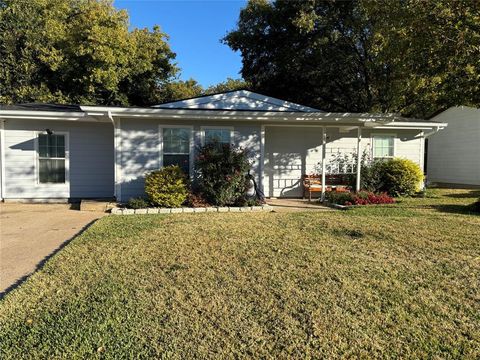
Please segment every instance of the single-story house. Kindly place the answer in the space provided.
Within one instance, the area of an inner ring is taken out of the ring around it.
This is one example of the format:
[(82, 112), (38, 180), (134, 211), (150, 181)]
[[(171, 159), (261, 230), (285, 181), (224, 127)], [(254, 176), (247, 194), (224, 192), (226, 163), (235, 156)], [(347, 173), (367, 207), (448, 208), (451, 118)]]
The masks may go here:
[(3, 200), (47, 200), (101, 198), (115, 198), (121, 202), (144, 194), (144, 174), (168, 164), (178, 164), (193, 176), (195, 148), (214, 139), (248, 149), (253, 166), (253, 173), (259, 186), (267, 197), (302, 197), (302, 174), (357, 173), (357, 188), (359, 187), (358, 154), (365, 154), (373, 158), (403, 157), (413, 160), (423, 168), (425, 137), (444, 127), (444, 123), (404, 118), (394, 114), (348, 113), (327, 112), (244, 90), (239, 90), (146, 107), (87, 106), (35, 104), (0, 106), (1, 190), (0, 195)]
[(469, 185), (480, 186), (480, 109), (466, 106), (456, 106), (448, 109), (433, 117), (432, 120), (447, 123), (448, 128), (430, 137), (428, 141), (427, 172), (428, 182), (449, 185)]

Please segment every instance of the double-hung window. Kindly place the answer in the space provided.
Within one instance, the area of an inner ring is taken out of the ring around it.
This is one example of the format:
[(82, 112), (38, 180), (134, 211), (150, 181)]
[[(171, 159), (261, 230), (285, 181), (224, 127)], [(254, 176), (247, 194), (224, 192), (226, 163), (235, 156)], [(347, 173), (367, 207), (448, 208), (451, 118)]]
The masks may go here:
[(232, 138), (232, 130), (233, 129), (229, 128), (205, 127), (207, 128), (203, 128), (203, 141), (204, 145), (210, 144), (216, 142), (220, 144), (231, 144)]
[(65, 183), (66, 179), (66, 135), (62, 134), (38, 134), (38, 179), (39, 183)]
[(391, 135), (373, 135), (373, 158), (375, 159), (388, 158), (392, 158), (394, 155), (394, 142), (395, 136)]
[(189, 174), (190, 162), (191, 136), (192, 132), (191, 128), (171, 127), (162, 128), (163, 144), (163, 166), (177, 165), (187, 174)]

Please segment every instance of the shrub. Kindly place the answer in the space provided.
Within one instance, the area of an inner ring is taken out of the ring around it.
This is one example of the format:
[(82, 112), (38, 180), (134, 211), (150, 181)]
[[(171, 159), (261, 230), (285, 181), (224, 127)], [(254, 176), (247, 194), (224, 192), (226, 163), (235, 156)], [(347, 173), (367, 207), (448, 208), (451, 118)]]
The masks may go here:
[(202, 207), (207, 207), (211, 205), (201, 196), (202, 195), (196, 193), (190, 192), (187, 197), (186, 204), (187, 206), (195, 208)]
[(406, 159), (395, 158), (382, 162), (380, 167), (381, 179), (382, 184), (378, 190), (388, 192), (391, 196), (412, 195), (420, 190), (421, 183), (423, 180), (423, 172), (417, 164), (410, 160)]
[(245, 151), (226, 144), (212, 143), (204, 146), (199, 149), (196, 161), (196, 168), (198, 172), (198, 184), (199, 190), (207, 201), (214, 205), (222, 206), (235, 204), (240, 197), (244, 196), (247, 183), (246, 174), (250, 168), (250, 164)]
[(145, 181), (145, 191), (151, 203), (157, 206), (164, 207), (179, 207), (187, 198), (188, 193), (185, 174), (183, 172), (178, 166), (167, 166), (160, 170), (154, 171), (147, 175)]
[(128, 201), (126, 206), (131, 209), (140, 209), (149, 207), (149, 203), (147, 199), (143, 198), (130, 198)]
[(341, 205), (358, 205), (381, 204), (390, 204), (396, 201), (386, 193), (382, 193), (376, 194), (372, 192), (365, 191), (361, 191), (357, 193), (341, 193), (331, 192), (327, 193), (327, 197), (329, 202)]
[(405, 159), (396, 158), (385, 160), (378, 160), (374, 161), (369, 164), (363, 164), (361, 171), (361, 188), (367, 191), (374, 192), (386, 192), (390, 195), (395, 196), (408, 195), (412, 195), (419, 191), (423, 178), (423, 174), (419, 166), (411, 160)]

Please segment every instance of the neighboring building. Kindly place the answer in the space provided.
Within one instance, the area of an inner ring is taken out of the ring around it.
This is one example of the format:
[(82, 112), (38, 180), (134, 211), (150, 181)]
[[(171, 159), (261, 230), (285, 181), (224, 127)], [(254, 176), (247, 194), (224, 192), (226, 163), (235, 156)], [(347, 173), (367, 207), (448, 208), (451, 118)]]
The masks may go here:
[(429, 137), (428, 144), (427, 167), (427, 178), (429, 183), (435, 183), (451, 185), (471, 185), (480, 186), (480, 109), (464, 106), (450, 108), (431, 119), (432, 121), (448, 123), (448, 128)]
[(423, 168), (424, 134), (443, 128), (445, 124), (403, 118), (394, 114), (330, 113), (247, 91), (240, 90), (169, 103), (147, 108), (94, 106), (26, 105), (0, 106), (1, 196), (4, 200), (39, 199), (116, 198), (121, 201), (143, 195), (145, 174), (168, 164), (178, 164), (193, 176), (195, 148), (214, 138), (249, 150), (257, 183), (263, 188), (267, 197), (302, 197), (302, 175), (313, 173), (357, 173), (355, 155), (359, 151), (375, 158), (402, 157), (413, 160)]

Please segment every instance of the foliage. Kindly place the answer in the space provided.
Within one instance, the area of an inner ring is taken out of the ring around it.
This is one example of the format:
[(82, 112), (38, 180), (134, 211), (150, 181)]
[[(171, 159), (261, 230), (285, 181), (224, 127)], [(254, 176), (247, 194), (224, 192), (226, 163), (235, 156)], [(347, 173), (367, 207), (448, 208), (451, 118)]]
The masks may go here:
[(361, 175), (361, 189), (373, 192), (386, 192), (393, 196), (412, 195), (419, 191), (424, 177), (422, 171), (418, 165), (411, 160), (398, 158), (391, 159), (380, 159), (362, 164)]
[(412, 195), (419, 190), (424, 177), (419, 165), (408, 159), (395, 158), (375, 163), (374, 167), (378, 167), (378, 171), (380, 175), (381, 183), (378, 190), (381, 191), (385, 191), (394, 196), (407, 195)]
[(145, 191), (151, 203), (160, 207), (180, 207), (185, 201), (187, 199), (188, 193), (185, 176), (182, 170), (177, 166), (168, 166), (152, 172), (145, 177)]
[(243, 62), (242, 73), (244, 79), (249, 82), (254, 90), (329, 111), (379, 112), (396, 112), (411, 116), (424, 117), (442, 108), (461, 104), (479, 106), (480, 80), (480, 31), (477, 25), (480, 21), (480, 7), (477, 1), (462, 1), (410, 0), (393, 2), (374, 0), (344, 1), (282, 1), (250, 0), (245, 8), (241, 11), (237, 27), (223, 39), (232, 49), (241, 53)]
[(138, 198), (130, 198), (127, 203), (127, 208), (134, 209), (141, 209), (148, 208), (150, 204), (149, 203), (147, 199), (140, 197), (136, 197)]
[(182, 99), (191, 98), (203, 95), (204, 91), (202, 86), (194, 79), (190, 79), (185, 81), (181, 80), (171, 82), (165, 85), (163, 90), (163, 97), (165, 102), (181, 100)]
[(204, 146), (199, 149), (195, 167), (198, 171), (198, 184), (199, 190), (210, 204), (221, 206), (233, 205), (244, 195), (246, 188), (246, 175), (251, 166), (248, 160), (246, 151), (228, 144), (212, 143)]
[(209, 94), (226, 92), (231, 91), (237, 90), (248, 89), (250, 85), (248, 85), (250, 84), (242, 79), (238, 79), (228, 78), (225, 81), (211, 86), (206, 89), (204, 93), (207, 95)]
[(376, 194), (372, 192), (366, 191), (361, 191), (356, 193), (350, 192), (328, 192), (327, 197), (328, 201), (335, 204), (344, 205), (358, 205), (381, 204), (391, 204), (396, 201), (386, 193), (380, 193)]
[(480, 245), (479, 236), (480, 216), (439, 212), (439, 206), (466, 206), (479, 197), (462, 190), (443, 190), (441, 199), (408, 198), (393, 207), (360, 206), (350, 211), (204, 214), (172, 216), (156, 215), (111, 216), (100, 219), (51, 258), (23, 284), (6, 295), (0, 302), (0, 352), (2, 359), (103, 358), (112, 359), (137, 358), (246, 358), (304, 358), (306, 353), (312, 358), (458, 358), (479, 359), (480, 341), (478, 335), (478, 284)]
[(211, 205), (204, 199), (202, 195), (194, 192), (189, 192), (187, 199), (185, 203), (187, 206), (195, 208), (202, 207), (207, 207)]
[(110, 0), (89, 1), (85, 0), (59, 0), (55, 1), (35, 0), (24, 1), (12, 0), (0, 0), (0, 103), (45, 102), (120, 105), (143, 105), (159, 102), (161, 85), (170, 80), (177, 72), (177, 67), (172, 62), (175, 56), (166, 41), (167, 35), (156, 25), (152, 31), (145, 29), (136, 29), (129, 31), (128, 16), (125, 10), (116, 10)]

